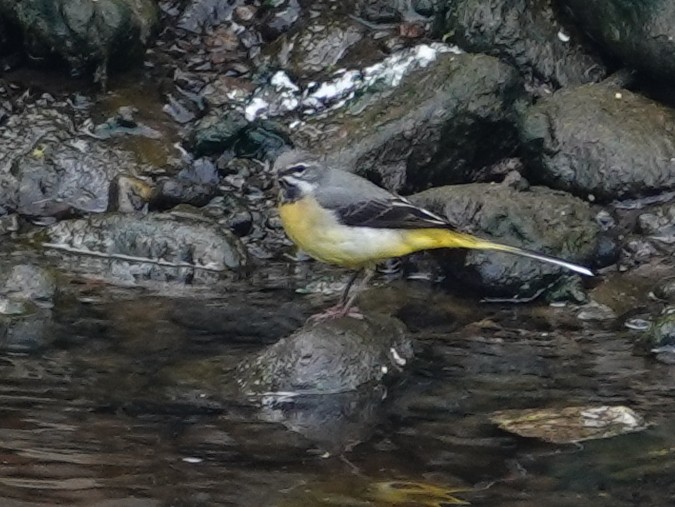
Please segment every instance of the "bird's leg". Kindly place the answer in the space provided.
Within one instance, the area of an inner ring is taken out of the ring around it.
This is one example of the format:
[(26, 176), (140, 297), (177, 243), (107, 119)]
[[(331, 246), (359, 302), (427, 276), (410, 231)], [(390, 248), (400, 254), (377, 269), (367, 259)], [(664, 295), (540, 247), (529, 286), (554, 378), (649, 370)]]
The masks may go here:
[(359, 284), (358, 288), (350, 298), (349, 294), (352, 287), (360, 275), (365, 270), (359, 269), (352, 274), (342, 292), (340, 300), (338, 304), (310, 317), (309, 320), (315, 322), (320, 322), (326, 320), (348, 316), (353, 318), (362, 319), (363, 315), (359, 312), (357, 308), (353, 307), (355, 300), (361, 290), (368, 282), (372, 277), (375, 271), (368, 270), (362, 281)]
[(363, 268), (352, 273), (342, 293), (340, 301), (340, 306), (346, 306), (349, 301), (349, 293), (351, 288), (363, 271)]
[[(350, 310), (359, 294), (362, 290), (366, 288), (368, 284), (375, 274), (375, 269), (366, 269), (366, 273), (365, 275), (359, 284), (358, 288), (346, 302), (343, 301), (343, 312), (345, 316), (351, 314)], [(362, 316), (355, 307), (354, 309), (356, 315)], [(355, 276), (347, 288), (350, 288), (351, 284), (357, 278)], [(343, 295), (344, 296), (348, 296), (348, 291), (347, 289)], [(356, 273), (359, 275), (363, 269)]]

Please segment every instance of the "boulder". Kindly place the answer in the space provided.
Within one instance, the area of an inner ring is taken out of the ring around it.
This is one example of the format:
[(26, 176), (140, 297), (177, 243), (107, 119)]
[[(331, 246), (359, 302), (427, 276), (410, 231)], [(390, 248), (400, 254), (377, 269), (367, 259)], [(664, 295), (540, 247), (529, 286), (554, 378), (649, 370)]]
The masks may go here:
[(278, 393), (323, 394), (350, 391), (368, 382), (377, 382), (406, 365), (412, 356), (412, 346), (402, 323), (396, 319), (382, 315), (366, 314), (363, 319), (347, 317), (316, 323), (309, 323), (291, 335), (283, 339), (242, 363), (237, 370), (237, 381), (242, 392), (246, 394)]
[(91, 66), (99, 66), (104, 72), (108, 63), (124, 66), (142, 55), (158, 23), (159, 11), (156, 2), (152, 0), (70, 0), (0, 0), (0, 14), (19, 27), (23, 35), (24, 45), (32, 57), (48, 59), (53, 53), (67, 61), (74, 70), (78, 71)]
[(627, 90), (603, 84), (580, 86), (559, 91), (528, 109), (523, 116), (520, 129), (520, 138), (530, 154), (532, 168), (528, 174), (532, 181), (544, 183), (554, 188), (566, 190), (589, 200), (608, 201), (649, 195), (675, 188), (675, 110)]
[(131, 154), (89, 137), (77, 135), (72, 121), (68, 116), (48, 107), (29, 106), (24, 112), (10, 116), (0, 133), (0, 206), (8, 211), (31, 217), (53, 217), (85, 212), (103, 212), (107, 209), (111, 182), (123, 172), (133, 173), (142, 171)]
[(675, 3), (671, 0), (642, 0), (638, 1), (616, 0), (559, 0), (560, 4), (569, 10), (583, 29), (589, 34), (591, 38), (613, 55), (619, 58), (627, 65), (644, 71), (656, 77), (675, 82)]
[[(566, 193), (541, 187), (535, 187), (520, 191), (503, 184), (471, 184), (439, 187), (410, 196), (412, 201), (444, 216), (461, 231), (473, 233), (484, 238), (550, 255), (588, 266), (593, 265), (599, 241), (599, 228), (594, 220), (594, 213), (586, 203)], [(499, 252), (454, 250), (437, 250), (439, 261), (446, 275), (446, 284), (473, 290), (482, 295), (496, 297), (531, 297), (549, 286), (567, 272), (556, 266), (527, 258)]]
[(556, 87), (561, 87), (597, 81), (605, 76), (606, 68), (600, 59), (582, 47), (578, 37), (573, 37), (567, 29), (563, 27), (556, 17), (550, 0), (459, 0), (448, 3), (445, 26), (446, 36), (467, 51), (484, 53), (496, 56), (518, 68), (523, 74)]
[(367, 176), (391, 190), (402, 192), (425, 189), (440, 184), (471, 182), (480, 169), (510, 155), (516, 147), (516, 105), (523, 96), (523, 86), (516, 70), (493, 57), (482, 55), (441, 53), (425, 68), (411, 72), (394, 88), (373, 89), (359, 97), (345, 110), (339, 110), (306, 122), (308, 126), (294, 137), (300, 145), (321, 145), (329, 161), (345, 169)]

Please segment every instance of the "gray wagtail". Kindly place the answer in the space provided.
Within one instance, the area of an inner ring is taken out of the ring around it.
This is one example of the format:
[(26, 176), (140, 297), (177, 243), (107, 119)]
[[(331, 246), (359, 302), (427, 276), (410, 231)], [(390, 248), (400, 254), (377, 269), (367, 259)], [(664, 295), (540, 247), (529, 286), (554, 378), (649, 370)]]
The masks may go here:
[(361, 177), (326, 165), (317, 157), (304, 151), (294, 150), (280, 154), (274, 165), (280, 190), (279, 211), (283, 226), (290, 239), (305, 252), (317, 260), (357, 270), (346, 286), (339, 304), (333, 312), (337, 315), (347, 315), (356, 295), (348, 299), (350, 287), (364, 268), (369, 270), (361, 285), (366, 284), (374, 273), (373, 267), (377, 262), (394, 257), (398, 257), (422, 250), (444, 248), (460, 248), (494, 250), (519, 255), (554, 264), (588, 276), (594, 276), (591, 270), (560, 259), (515, 247), (494, 242), (455, 230), (447, 220), (413, 204), (403, 197), (397, 196)]

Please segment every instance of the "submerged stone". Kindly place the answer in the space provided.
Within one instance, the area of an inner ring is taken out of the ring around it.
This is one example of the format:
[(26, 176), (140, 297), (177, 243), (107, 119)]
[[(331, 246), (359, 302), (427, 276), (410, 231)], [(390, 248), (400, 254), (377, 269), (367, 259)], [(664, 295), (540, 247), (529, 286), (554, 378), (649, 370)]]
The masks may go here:
[(648, 426), (643, 417), (630, 408), (623, 406), (581, 406), (575, 407), (515, 410), (508, 410), (495, 412), (490, 415), (490, 420), (504, 430), (524, 437), (535, 438), (548, 442), (560, 444), (565, 444), (612, 437), (643, 430)]

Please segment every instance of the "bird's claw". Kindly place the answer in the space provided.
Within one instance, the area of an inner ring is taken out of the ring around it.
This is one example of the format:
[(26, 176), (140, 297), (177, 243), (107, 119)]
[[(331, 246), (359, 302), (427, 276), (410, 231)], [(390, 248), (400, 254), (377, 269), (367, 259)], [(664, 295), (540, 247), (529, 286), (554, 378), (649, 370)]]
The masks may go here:
[(311, 323), (319, 323), (335, 319), (346, 317), (362, 320), (365, 318), (363, 314), (355, 306), (347, 307), (341, 304), (329, 308), (319, 313), (312, 315), (306, 320)]

